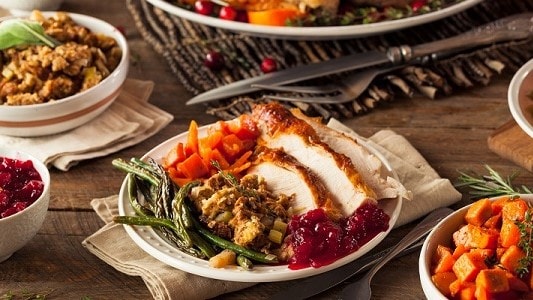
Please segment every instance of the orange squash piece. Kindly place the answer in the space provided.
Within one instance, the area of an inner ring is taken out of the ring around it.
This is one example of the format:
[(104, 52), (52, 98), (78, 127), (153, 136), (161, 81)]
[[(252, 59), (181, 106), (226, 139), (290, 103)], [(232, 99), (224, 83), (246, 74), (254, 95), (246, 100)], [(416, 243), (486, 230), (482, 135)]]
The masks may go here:
[(451, 283), (457, 280), (457, 278), (454, 272), (441, 272), (443, 273), (439, 273), (432, 275), (432, 280), (435, 285), (443, 295), (447, 296), (451, 296), (450, 287)]
[(477, 248), (488, 248), (492, 249), (496, 248), (498, 240), (499, 235), (497, 231), (470, 224), (466, 224), (457, 231), (453, 233), (453, 240), (456, 246), (461, 245), (468, 249)]
[(490, 293), (497, 293), (506, 292), (510, 290), (509, 284), (505, 270), (497, 268), (489, 269), (481, 270), (476, 277), (475, 282), (477, 288), (481, 288), (485, 290)]
[(453, 266), (453, 271), (457, 277), (461, 282), (474, 281), (476, 277), (481, 270), (487, 269), (486, 265), (483, 258), (475, 253), (468, 252), (463, 254), (458, 258)]
[(442, 245), (438, 245), (436, 251), (436, 255), (433, 256), (434, 262), (433, 261), (434, 266), (433, 273), (441, 273), (448, 272), (452, 271), (453, 264), (455, 263), (455, 260), (452, 254), (451, 249)]
[(182, 162), (177, 165), (177, 169), (187, 178), (195, 179), (197, 178), (201, 178), (205, 176), (209, 173), (208, 167), (204, 164), (204, 162), (198, 153), (194, 153)]
[(473, 203), (468, 209), (465, 215), (465, 219), (467, 223), (478, 226), (481, 226), (493, 215), (491, 201), (488, 199), (482, 199)]
[(510, 272), (514, 274), (516, 274), (516, 270), (518, 267), (522, 258), (525, 257), (525, 253), (523, 252), (521, 248), (515, 245), (511, 245), (503, 254), (500, 259), (500, 262), (503, 266), (506, 269)]
[(506, 219), (503, 219), (502, 225), (500, 231), (500, 238), (499, 236), (500, 243), (502, 247), (507, 248), (513, 245), (517, 245), (519, 243), (520, 239), (520, 231), (518, 227), (514, 222), (514, 221)]
[(505, 222), (505, 220), (518, 221), (523, 221), (525, 216), (525, 214), (528, 209), (528, 205), (524, 200), (520, 199), (511, 199), (507, 201), (503, 204), (502, 211), (502, 217)]
[[(471, 282), (461, 283), (461, 289), (454, 295), (454, 299), (463, 300), (475, 300), (476, 298), (475, 294), (476, 288), (475, 284)], [(451, 289), (453, 284), (449, 286)]]

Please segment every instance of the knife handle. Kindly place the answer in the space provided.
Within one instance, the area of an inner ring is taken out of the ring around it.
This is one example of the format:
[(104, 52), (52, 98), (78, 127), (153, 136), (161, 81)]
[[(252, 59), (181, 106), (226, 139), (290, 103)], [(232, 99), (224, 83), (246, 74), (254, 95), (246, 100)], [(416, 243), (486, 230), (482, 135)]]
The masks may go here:
[(390, 61), (396, 64), (409, 62), (413, 59), (427, 56), (431, 57), (432, 54), (444, 51), (459, 51), (511, 40), (517, 40), (529, 38), (533, 36), (533, 13), (522, 13), (503, 18), (495, 21), (475, 28), (467, 32), (448, 38), (413, 46), (401, 45), (403, 46), (389, 48), (387, 54)]

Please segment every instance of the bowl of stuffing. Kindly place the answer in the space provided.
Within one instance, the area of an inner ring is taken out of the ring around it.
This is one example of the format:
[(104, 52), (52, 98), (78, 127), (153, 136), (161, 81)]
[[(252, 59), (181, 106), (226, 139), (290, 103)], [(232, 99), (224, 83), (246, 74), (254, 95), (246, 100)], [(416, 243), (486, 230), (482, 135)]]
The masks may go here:
[(101, 20), (85, 15), (61, 12), (43, 12), (34, 10), (27, 18), (8, 17), (0, 21), (0, 134), (25, 137), (40, 136), (54, 134), (70, 130), (86, 123), (96, 117), (112, 104), (119, 94), (128, 72), (129, 62), (129, 50), (126, 39), (117, 28)]
[(533, 270), (531, 248), (533, 244), (531, 240), (533, 194), (519, 194), (480, 199), (456, 211), (443, 220), (430, 232), (421, 249), (419, 261), (419, 274), (424, 293), (428, 299), (526, 299), (532, 295), (531, 274)]
[(523, 131), (533, 138), (533, 58), (526, 63), (516, 72), (511, 81), (508, 90), (508, 104), (513, 117)]
[(6, 260), (15, 252), (23, 247), (34, 237), (41, 227), (45, 219), (48, 208), (50, 193), (50, 177), (49, 172), (45, 165), (37, 159), (21, 151), (0, 146), (0, 262)]

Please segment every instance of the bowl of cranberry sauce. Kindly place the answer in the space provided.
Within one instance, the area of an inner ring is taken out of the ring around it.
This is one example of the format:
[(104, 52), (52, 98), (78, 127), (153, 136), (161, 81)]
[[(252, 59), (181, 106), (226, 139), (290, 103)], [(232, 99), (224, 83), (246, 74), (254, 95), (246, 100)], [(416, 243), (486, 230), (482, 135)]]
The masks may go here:
[(50, 195), (50, 175), (48, 170), (42, 162), (30, 155), (18, 150), (0, 147), (0, 262), (6, 260), (15, 252), (24, 246), (37, 234), (43, 223), (47, 213)]

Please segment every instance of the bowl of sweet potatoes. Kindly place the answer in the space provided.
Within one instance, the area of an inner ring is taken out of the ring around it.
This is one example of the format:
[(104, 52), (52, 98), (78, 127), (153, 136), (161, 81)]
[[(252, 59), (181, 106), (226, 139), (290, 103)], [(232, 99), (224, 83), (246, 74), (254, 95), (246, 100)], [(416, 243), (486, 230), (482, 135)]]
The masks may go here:
[(422, 247), (419, 260), (419, 274), (423, 290), (428, 299), (533, 299), (533, 194), (521, 194), (481, 199), (458, 210), (440, 222), (427, 237)]

